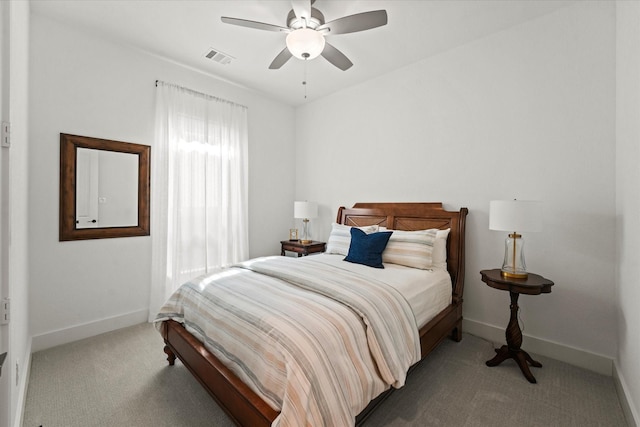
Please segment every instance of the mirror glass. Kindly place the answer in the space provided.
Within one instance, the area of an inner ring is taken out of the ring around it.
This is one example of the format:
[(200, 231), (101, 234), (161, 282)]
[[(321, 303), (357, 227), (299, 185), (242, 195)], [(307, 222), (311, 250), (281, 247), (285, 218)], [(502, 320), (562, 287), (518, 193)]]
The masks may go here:
[(76, 228), (92, 228), (134, 226), (138, 224), (138, 188), (137, 184), (139, 159), (137, 154), (116, 152), (84, 148), (77, 148), (76, 153)]
[(150, 147), (138, 144), (65, 134), (60, 134), (60, 232), (59, 241), (149, 235)]

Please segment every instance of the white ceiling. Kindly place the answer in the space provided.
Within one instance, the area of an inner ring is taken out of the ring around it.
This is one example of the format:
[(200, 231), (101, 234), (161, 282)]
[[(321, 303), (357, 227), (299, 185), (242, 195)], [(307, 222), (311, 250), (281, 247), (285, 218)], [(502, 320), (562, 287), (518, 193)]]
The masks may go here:
[[(129, 0), (31, 0), (31, 10), (123, 44), (127, 44), (263, 93), (271, 97), (295, 106), (376, 77), (433, 55), (546, 14), (575, 2), (559, 0), (352, 0), (317, 0), (314, 6), (323, 13), (327, 22), (347, 15), (385, 8), (388, 14), (388, 25), (357, 33), (327, 36), (327, 40), (351, 59), (354, 65), (346, 71), (341, 71), (321, 57), (307, 62), (307, 99), (304, 98), (304, 61), (293, 58), (278, 70), (269, 70), (268, 66), (285, 45), (285, 34), (240, 27), (222, 23), (219, 17), (226, 16), (286, 26), (286, 17), (291, 8), (289, 0)], [(231, 64), (221, 65), (204, 57), (211, 47), (235, 58)]]

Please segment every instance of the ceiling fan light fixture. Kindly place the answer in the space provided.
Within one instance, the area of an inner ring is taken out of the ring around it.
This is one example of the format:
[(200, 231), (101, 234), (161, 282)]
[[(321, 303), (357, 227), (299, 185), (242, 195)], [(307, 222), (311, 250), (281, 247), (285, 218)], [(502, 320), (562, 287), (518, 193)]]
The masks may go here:
[(286, 44), (288, 49), (293, 56), (300, 59), (313, 59), (319, 56), (325, 48), (325, 40), (323, 35), (317, 31), (309, 28), (302, 28), (293, 31), (288, 34), (286, 38)]

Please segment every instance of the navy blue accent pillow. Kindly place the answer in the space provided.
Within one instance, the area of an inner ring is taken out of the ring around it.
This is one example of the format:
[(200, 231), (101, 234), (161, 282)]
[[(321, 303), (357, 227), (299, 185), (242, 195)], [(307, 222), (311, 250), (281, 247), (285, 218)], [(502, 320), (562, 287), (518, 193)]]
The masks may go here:
[(356, 227), (352, 227), (350, 231), (351, 235), (351, 241), (348, 253), (344, 260), (349, 262), (361, 264), (376, 268), (384, 268), (382, 261), (382, 254), (387, 244), (392, 233), (391, 231), (374, 233), (368, 234)]

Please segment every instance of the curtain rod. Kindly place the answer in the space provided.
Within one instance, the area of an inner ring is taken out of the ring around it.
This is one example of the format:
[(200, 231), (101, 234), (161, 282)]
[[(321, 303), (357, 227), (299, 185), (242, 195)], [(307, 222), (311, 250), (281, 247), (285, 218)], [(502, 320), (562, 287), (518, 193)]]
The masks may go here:
[(191, 93), (195, 95), (202, 96), (206, 98), (216, 100), (222, 102), (228, 103), (232, 105), (237, 106), (244, 108), (249, 108), (245, 106), (222, 98), (220, 98), (212, 95), (197, 91), (178, 85), (171, 83), (166, 82), (159, 80), (155, 80), (155, 86), (158, 87), (158, 84), (164, 85), (180, 89)]

